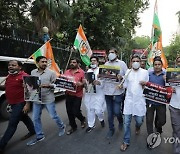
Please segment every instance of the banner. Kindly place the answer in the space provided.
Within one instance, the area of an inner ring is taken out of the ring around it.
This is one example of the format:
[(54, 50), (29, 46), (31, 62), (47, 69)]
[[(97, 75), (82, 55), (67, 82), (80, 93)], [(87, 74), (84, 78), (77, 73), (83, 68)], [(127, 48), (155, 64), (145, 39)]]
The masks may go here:
[(180, 68), (167, 68), (166, 71), (167, 69), (166, 76), (166, 85), (169, 86), (180, 86)]
[(170, 87), (166, 87), (162, 86), (149, 82), (147, 82), (144, 89), (143, 93), (146, 99), (149, 100), (159, 103), (164, 104), (169, 104), (170, 102), (171, 97), (172, 95), (173, 89)]
[(40, 102), (41, 102), (41, 90), (40, 85), (41, 83), (39, 77), (35, 76), (25, 76), (23, 77), (24, 85), (24, 95), (25, 101)]
[(93, 85), (93, 81), (95, 80), (95, 74), (92, 72), (86, 72), (85, 74), (86, 82), (87, 80), (85, 88), (87, 94), (88, 93), (96, 93), (96, 87), (97, 86)]
[(101, 65), (99, 67), (99, 76), (97, 76), (101, 79), (112, 82), (119, 82), (118, 77), (117, 77), (120, 71), (120, 67), (118, 66)]
[(76, 84), (74, 83), (76, 82), (74, 82), (66, 76), (62, 76), (62, 74), (60, 77), (56, 79), (55, 83), (56, 87), (61, 88), (62, 88), (69, 91), (76, 92), (77, 88)]

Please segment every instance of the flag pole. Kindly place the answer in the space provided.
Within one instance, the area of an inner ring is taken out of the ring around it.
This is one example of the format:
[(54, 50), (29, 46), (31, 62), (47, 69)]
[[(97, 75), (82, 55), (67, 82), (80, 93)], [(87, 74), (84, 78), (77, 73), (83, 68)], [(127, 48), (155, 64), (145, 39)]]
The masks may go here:
[(73, 47), (69, 50), (71, 50), (70, 55), (68, 59), (68, 61), (66, 65), (65, 70), (66, 71), (71, 57), (72, 55), (72, 53), (74, 49), (74, 47)]
[(148, 49), (149, 48), (151, 44), (148, 45), (148, 46), (141, 55), (140, 58), (142, 58), (142, 57)]

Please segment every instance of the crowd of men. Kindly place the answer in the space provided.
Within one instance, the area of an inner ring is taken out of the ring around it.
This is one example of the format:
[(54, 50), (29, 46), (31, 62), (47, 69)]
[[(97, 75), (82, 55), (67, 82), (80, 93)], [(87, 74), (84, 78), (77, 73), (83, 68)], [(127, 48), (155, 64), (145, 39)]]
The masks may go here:
[[(30, 107), (30, 102), (25, 102), (24, 97), (24, 91), (23, 76), (29, 76), (22, 69), (22, 63), (15, 60), (10, 60), (8, 66), (9, 74), (6, 79), (5, 85), (0, 85), (0, 90), (5, 90), (8, 103), (12, 106), (12, 112), (10, 117), (8, 126), (3, 136), (0, 140), (0, 152), (3, 152), (7, 144), (15, 132), (18, 124), (21, 120), (25, 124), (29, 132), (21, 139), (24, 140), (36, 134), (35, 138), (27, 142), (27, 146), (31, 146), (45, 139), (44, 133), (42, 129), (41, 119), (41, 115), (43, 107), (46, 108), (51, 118), (54, 120), (58, 127), (57, 133), (60, 137), (65, 134), (70, 135), (77, 130), (76, 118), (80, 120), (82, 129), (88, 125), (86, 129), (87, 134), (95, 128), (96, 115), (100, 121), (101, 127), (105, 127), (104, 111), (107, 110), (108, 116), (108, 123), (109, 129), (106, 136), (109, 140), (113, 136), (116, 129), (122, 130), (124, 128), (123, 142), (120, 146), (120, 151), (126, 151), (130, 144), (131, 130), (130, 123), (131, 125), (132, 116), (135, 120), (135, 134), (140, 135), (140, 129), (146, 116), (147, 136), (155, 132), (162, 133), (163, 131), (162, 127), (166, 124), (166, 105), (145, 99), (143, 93), (144, 87), (148, 81), (165, 87), (166, 77), (166, 72), (162, 69), (163, 63), (160, 57), (155, 57), (153, 63), (153, 69), (150, 71), (144, 69), (144, 65), (141, 61), (141, 58), (137, 55), (133, 55), (130, 60), (130, 65), (129, 69), (124, 61), (118, 59), (118, 53), (115, 48), (111, 48), (108, 52), (108, 61), (103, 65), (108, 66), (116, 66), (120, 68), (117, 77), (118, 81), (114, 82), (110, 80), (104, 80), (99, 78), (99, 61), (98, 57), (93, 56), (90, 58), (91, 64), (86, 72), (92, 72), (95, 76), (92, 84), (92, 88), (95, 88), (95, 92), (89, 92), (88, 90), (84, 90), (88, 82), (85, 76), (85, 72), (80, 67), (80, 61), (76, 58), (71, 58), (69, 65), (69, 69), (64, 72), (64, 76), (66, 76), (74, 82), (76, 86), (76, 91), (66, 91), (66, 97), (65, 101), (69, 124), (67, 128), (58, 114), (55, 107), (54, 84), (57, 77), (54, 71), (50, 70), (47, 66), (47, 58), (43, 56), (37, 57), (36, 62), (38, 67), (34, 70), (32, 70), (31, 75), (39, 77), (41, 80), (41, 90), (42, 102), (33, 102), (32, 121), (27, 113)], [(173, 132), (173, 137), (180, 138), (180, 86), (173, 86), (173, 92), (169, 107)], [(174, 154), (180, 154), (180, 144), (174, 142), (173, 147)], [(87, 116), (84, 116), (81, 112), (81, 108), (82, 98), (87, 110)], [(176, 57), (176, 67), (180, 67), (180, 57)], [(118, 128), (115, 128), (114, 117), (116, 117), (118, 121)], [(155, 111), (157, 116), (154, 118)]]

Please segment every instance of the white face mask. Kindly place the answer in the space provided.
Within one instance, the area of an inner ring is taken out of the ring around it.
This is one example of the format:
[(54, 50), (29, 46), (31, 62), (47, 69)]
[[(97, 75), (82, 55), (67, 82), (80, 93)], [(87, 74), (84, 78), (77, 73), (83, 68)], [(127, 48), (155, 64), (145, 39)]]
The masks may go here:
[(89, 66), (93, 69), (94, 69), (98, 66), (96, 64), (92, 64)]
[(140, 62), (133, 62), (132, 64), (132, 68), (135, 69), (139, 69), (140, 67)]
[(112, 61), (118, 56), (114, 53), (109, 53), (108, 58), (111, 62)]
[(10, 72), (9, 70), (8, 73), (12, 75), (20, 73), (18, 71)]

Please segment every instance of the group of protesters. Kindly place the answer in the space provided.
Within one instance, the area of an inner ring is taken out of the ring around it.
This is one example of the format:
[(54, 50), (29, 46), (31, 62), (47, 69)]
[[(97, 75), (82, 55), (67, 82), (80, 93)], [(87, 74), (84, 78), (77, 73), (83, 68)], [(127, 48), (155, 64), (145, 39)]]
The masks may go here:
[[(87, 124), (86, 132), (89, 133), (95, 128), (96, 115), (100, 122), (102, 129), (105, 125), (104, 113), (107, 108), (109, 130), (108, 130), (106, 137), (107, 139), (112, 138), (116, 129), (114, 122), (114, 117), (116, 117), (118, 121), (118, 130), (120, 131), (124, 128), (123, 142), (120, 146), (120, 151), (126, 151), (130, 144), (131, 132), (131, 121), (133, 116), (135, 120), (135, 134), (139, 136), (141, 126), (143, 123), (145, 115), (146, 117), (147, 136), (155, 132), (162, 133), (163, 131), (162, 127), (166, 124), (166, 105), (145, 99), (143, 93), (144, 87), (148, 81), (165, 87), (166, 77), (166, 71), (162, 70), (163, 63), (160, 57), (155, 57), (153, 63), (153, 69), (149, 71), (141, 67), (141, 58), (137, 55), (133, 55), (130, 60), (130, 65), (129, 69), (124, 61), (118, 59), (118, 52), (115, 48), (111, 48), (108, 52), (108, 61), (103, 65), (108, 66), (116, 66), (120, 68), (119, 72), (117, 75), (117, 82), (111, 82), (111, 80), (105, 80), (99, 77), (99, 58), (93, 55), (90, 59), (91, 63), (87, 72), (92, 72), (94, 75), (94, 79), (92, 83), (95, 92), (91, 93), (83, 89), (86, 87), (88, 81), (85, 77), (85, 72), (80, 67), (80, 61), (76, 58), (71, 58), (69, 65), (69, 69), (64, 72), (64, 76), (69, 77), (75, 84), (77, 88), (75, 92), (73, 91), (66, 90), (66, 109), (69, 121), (69, 125), (66, 129), (66, 126), (56, 111), (54, 91), (56, 78), (57, 78), (55, 72), (51, 70), (47, 67), (47, 58), (43, 56), (36, 57), (36, 63), (38, 68), (32, 71), (30, 75), (39, 77), (41, 80), (41, 97), (42, 102), (33, 102), (32, 121), (27, 114), (30, 108), (30, 102), (25, 102), (24, 97), (24, 91), (23, 76), (29, 76), (22, 69), (22, 63), (16, 60), (10, 60), (8, 66), (9, 74), (6, 79), (5, 85), (0, 85), (0, 90), (5, 90), (8, 103), (11, 105), (12, 111), (7, 128), (3, 136), (0, 140), (0, 152), (4, 151), (5, 147), (16, 131), (18, 123), (22, 120), (28, 129), (29, 133), (20, 139), (24, 140), (34, 135), (37, 137), (27, 142), (27, 146), (31, 146), (45, 139), (45, 135), (42, 129), (41, 116), (43, 107), (46, 108), (50, 116), (56, 123), (58, 127), (58, 135), (61, 136), (65, 134), (70, 135), (77, 130), (76, 118), (80, 120), (81, 124), (81, 128), (85, 128)], [(180, 86), (173, 86), (173, 92), (169, 107), (173, 132), (173, 137), (180, 138)], [(82, 99), (87, 110), (87, 117), (84, 116), (81, 111), (81, 107)], [(174, 153), (180, 153), (180, 146), (178, 143), (174, 143)], [(180, 67), (180, 57), (176, 57), (176, 67)], [(155, 119), (154, 116), (155, 111), (156, 113)]]

